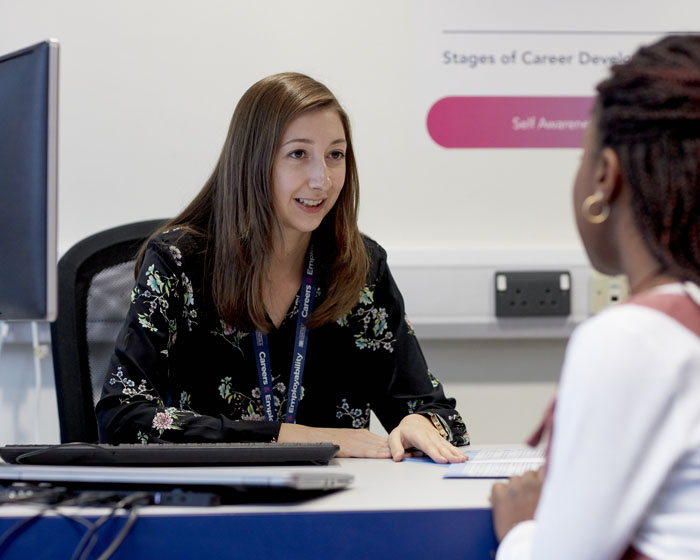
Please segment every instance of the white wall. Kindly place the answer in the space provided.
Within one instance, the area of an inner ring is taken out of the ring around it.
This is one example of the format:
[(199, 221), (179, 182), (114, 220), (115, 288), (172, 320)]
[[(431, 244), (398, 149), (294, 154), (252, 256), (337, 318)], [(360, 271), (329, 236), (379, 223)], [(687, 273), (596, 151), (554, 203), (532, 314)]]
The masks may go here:
[[(446, 150), (418, 138), (415, 126), (417, 73), (416, 68), (416, 4), (410, 0), (296, 1), (204, 0), (122, 0), (114, 3), (89, 0), (0, 0), (0, 52), (5, 53), (53, 36), (61, 41), (59, 247), (63, 251), (88, 234), (125, 222), (172, 215), (194, 195), (213, 167), (237, 99), (250, 84), (269, 73), (291, 70), (308, 73), (328, 84), (351, 114), (362, 187), (361, 228), (390, 249), (562, 249), (580, 251), (569, 207), (569, 189), (580, 150)], [(475, 441), (515, 441), (524, 436), (553, 392), (564, 347), (564, 339), (531, 341), (426, 341), (425, 348), (432, 368), (459, 399)], [(504, 26), (517, 27), (527, 20), (554, 27), (596, 26), (611, 4), (602, 0), (579, 3), (464, 1), (472, 18), (490, 19), (497, 12)], [(31, 432), (31, 361), (22, 345), (8, 345), (0, 360), (0, 443), (26, 440)], [(618, 1), (620, 14), (632, 7), (653, 27), (655, 2)], [(55, 410), (43, 405), (42, 439), (57, 438)], [(663, 8), (682, 28), (694, 3), (676, 0), (678, 9)]]
[(448, 150), (418, 141), (414, 123), (417, 75), (415, 69), (416, 27), (414, 2), (405, 0), (280, 1), (209, 0), (205, 2), (163, 0), (107, 2), (84, 0), (0, 0), (0, 52), (6, 52), (52, 36), (61, 41), (60, 206), (59, 245), (64, 249), (94, 231), (131, 220), (172, 215), (200, 188), (217, 158), (233, 108), (243, 91), (259, 78), (278, 71), (303, 71), (327, 83), (347, 108), (353, 123), (362, 183), (361, 226), (388, 247), (532, 246), (576, 246), (567, 195), (578, 153), (574, 150), (507, 150), (508, 165), (503, 165), (503, 150)]

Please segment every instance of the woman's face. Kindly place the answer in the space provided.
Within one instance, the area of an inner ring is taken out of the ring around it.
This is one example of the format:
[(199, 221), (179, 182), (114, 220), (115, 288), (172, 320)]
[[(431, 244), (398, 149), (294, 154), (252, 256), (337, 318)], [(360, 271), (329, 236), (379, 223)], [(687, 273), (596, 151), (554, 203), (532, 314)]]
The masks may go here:
[(336, 202), (345, 182), (346, 166), (345, 156), (347, 145), (344, 129), (337, 111), (333, 109), (313, 109), (298, 115), (283, 131), (273, 162), (272, 176), (273, 208), (287, 239), (289, 235), (307, 234), (315, 230)]

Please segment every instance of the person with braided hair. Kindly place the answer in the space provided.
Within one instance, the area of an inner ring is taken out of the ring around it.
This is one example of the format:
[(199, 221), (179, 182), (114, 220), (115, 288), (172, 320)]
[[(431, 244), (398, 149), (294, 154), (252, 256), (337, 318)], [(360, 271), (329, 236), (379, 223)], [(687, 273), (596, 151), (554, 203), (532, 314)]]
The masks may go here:
[(500, 541), (497, 560), (516, 558), (591, 560), (646, 558), (677, 559), (700, 558), (700, 42), (700, 35), (674, 35), (638, 50), (627, 63), (611, 67), (611, 76), (598, 85), (598, 95), (584, 139), (584, 151), (573, 189), (573, 202), (579, 234), (593, 267), (606, 274), (626, 274), (633, 294), (625, 303), (609, 308), (579, 326), (569, 341), (554, 413), (549, 417), (550, 437), (546, 468), (494, 485), (491, 496), (495, 534)]

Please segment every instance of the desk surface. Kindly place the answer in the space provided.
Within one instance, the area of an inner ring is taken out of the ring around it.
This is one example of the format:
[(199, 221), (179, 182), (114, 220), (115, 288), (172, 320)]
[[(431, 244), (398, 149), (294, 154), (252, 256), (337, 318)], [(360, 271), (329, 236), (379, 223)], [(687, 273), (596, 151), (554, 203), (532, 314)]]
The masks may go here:
[[(430, 463), (411, 461), (394, 462), (382, 459), (334, 459), (327, 467), (291, 467), (282, 470), (304, 469), (309, 470), (336, 470), (354, 475), (355, 479), (350, 488), (336, 492), (332, 492), (309, 501), (291, 505), (248, 505), (222, 506), (218, 509), (227, 513), (271, 512), (331, 512), (348, 511), (460, 509), (491, 508), (488, 499), (494, 481), (487, 479), (442, 479), (447, 467), (440, 466)], [(149, 509), (168, 514), (190, 513), (189, 508), (154, 508)], [(257, 467), (261, 469), (279, 470), (279, 467)]]
[[(443, 479), (446, 467), (424, 462), (362, 459), (334, 459), (328, 467), (291, 467), (285, 470), (334, 469), (352, 474), (356, 477), (350, 489), (330, 493), (301, 503), (228, 505), (210, 508), (148, 506), (140, 510), (140, 519), (112, 558), (162, 557), (166, 551), (169, 558), (229, 557), (304, 558), (318, 557), (337, 558), (379, 558), (389, 554), (393, 557), (491, 558), (495, 547), (488, 498), (494, 480), (464, 479)], [(52, 547), (62, 548), (69, 558), (84, 529), (68, 519), (53, 515), (49, 515), (32, 524), (0, 551), (3, 558), (41, 557), (35, 549), (51, 535)], [(5, 531), (20, 519), (30, 517), (36, 510), (28, 506), (5, 506), (0, 509), (0, 531)], [(125, 523), (123, 516), (100, 529), (100, 543), (105, 547)], [(94, 518), (104, 513), (104, 509), (80, 509), (79, 515)], [(237, 552), (233, 557), (224, 552), (232, 545)], [(258, 467), (262, 469), (276, 469), (280, 467)]]

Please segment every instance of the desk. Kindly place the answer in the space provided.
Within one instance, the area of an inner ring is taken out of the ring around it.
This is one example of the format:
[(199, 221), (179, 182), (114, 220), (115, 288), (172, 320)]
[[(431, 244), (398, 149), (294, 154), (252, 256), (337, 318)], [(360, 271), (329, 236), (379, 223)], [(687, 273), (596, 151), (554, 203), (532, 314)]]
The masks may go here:
[[(353, 474), (356, 478), (351, 488), (300, 503), (288, 505), (231, 505), (208, 508), (194, 508), (150, 506), (142, 508), (139, 519), (112, 558), (133, 560), (139, 558), (159, 559), (240, 558), (262, 559), (383, 558), (492, 559), (495, 548), (488, 498), (493, 480), (443, 479), (445, 467), (419, 462), (364, 459), (336, 459), (327, 467), (291, 467), (295, 469), (335, 469)], [(35, 522), (3, 548), (2, 559), (70, 558), (85, 529), (74, 521), (50, 514)], [(19, 521), (32, 515), (32, 507), (14, 505), (0, 507), (0, 533)], [(99, 541), (90, 558), (97, 558), (123, 525), (125, 519), (122, 515), (101, 528)], [(106, 511), (94, 509), (68, 510), (93, 520)]]

